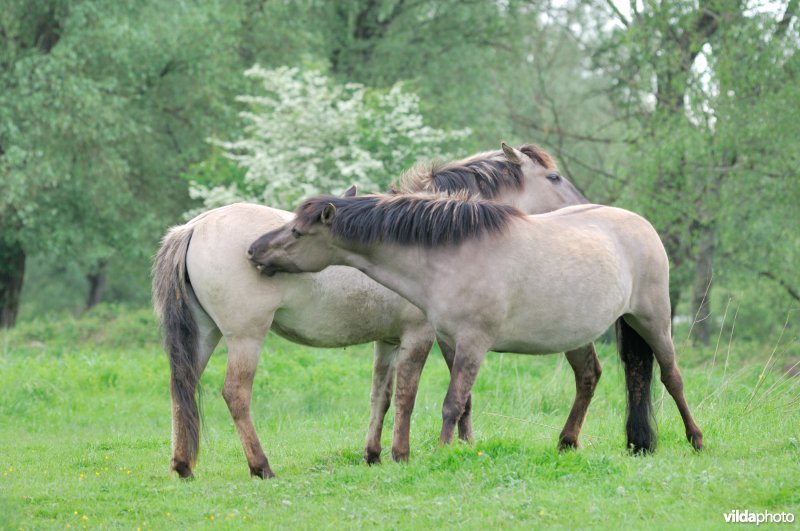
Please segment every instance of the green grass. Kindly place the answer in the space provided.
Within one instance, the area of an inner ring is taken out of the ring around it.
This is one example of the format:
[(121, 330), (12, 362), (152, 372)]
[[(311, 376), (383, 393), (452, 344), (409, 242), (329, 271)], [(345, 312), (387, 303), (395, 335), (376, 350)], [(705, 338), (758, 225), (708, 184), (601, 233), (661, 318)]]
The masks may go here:
[(784, 340), (767, 366), (774, 345), (721, 345), (717, 352), (680, 346), (688, 400), (705, 435), (706, 450), (696, 455), (685, 440), (675, 406), (656, 384), (654, 393), (660, 445), (654, 455), (633, 458), (624, 450), (624, 380), (613, 346), (599, 347), (604, 371), (582, 433), (582, 449), (559, 455), (555, 442), (574, 395), (573, 378), (563, 356), (533, 357), (489, 354), (474, 390), (476, 444), (437, 448), (441, 402), (449, 379), (438, 351), (432, 352), (424, 374), (412, 424), (412, 455), (408, 465), (390, 462), (391, 413), (384, 431), (384, 465), (369, 468), (360, 459), (369, 410), (371, 347), (361, 346), (340, 350), (317, 350), (297, 346), (270, 335), (266, 342), (254, 389), (253, 417), (277, 478), (267, 481), (251, 480), (235, 429), (220, 394), (227, 354), (220, 348), (203, 376), (205, 425), (195, 481), (183, 482), (170, 473), (170, 408), (167, 365), (150, 312), (103, 308), (79, 320), (67, 319), (27, 323), (0, 335), (0, 529), (68, 528), (337, 528), (538, 527), (575, 528), (724, 528), (723, 514), (733, 509), (800, 513), (800, 416), (797, 409), (798, 379), (782, 379), (780, 368), (799, 359), (798, 343)]

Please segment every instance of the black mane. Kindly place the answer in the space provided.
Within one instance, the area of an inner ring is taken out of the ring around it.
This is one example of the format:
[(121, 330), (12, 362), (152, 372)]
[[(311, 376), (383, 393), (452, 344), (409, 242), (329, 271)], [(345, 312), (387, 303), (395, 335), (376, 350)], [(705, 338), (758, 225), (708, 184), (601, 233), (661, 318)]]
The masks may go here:
[(459, 194), (448, 196), (433, 196), (426, 194), (409, 194), (405, 195), (372, 195), (347, 198), (324, 196), (308, 199), (299, 206), (296, 212), (298, 224), (309, 225), (319, 222), (323, 211), (328, 204), (334, 205), (336, 212), (331, 227), (333, 237), (365, 244), (380, 242), (429, 247), (459, 244), (468, 239), (502, 231), (513, 217), (524, 217), (523, 213), (511, 206)]
[[(501, 150), (481, 153), (458, 161), (443, 164), (423, 163), (417, 165), (403, 175), (393, 191), (396, 195), (423, 191), (453, 193), (462, 191), (488, 199), (494, 198), (506, 189), (521, 190), (525, 184), (522, 171), (519, 166), (508, 161)], [(532, 144), (526, 144), (518, 148), (535, 163), (549, 169), (556, 169), (555, 162), (547, 152)]]

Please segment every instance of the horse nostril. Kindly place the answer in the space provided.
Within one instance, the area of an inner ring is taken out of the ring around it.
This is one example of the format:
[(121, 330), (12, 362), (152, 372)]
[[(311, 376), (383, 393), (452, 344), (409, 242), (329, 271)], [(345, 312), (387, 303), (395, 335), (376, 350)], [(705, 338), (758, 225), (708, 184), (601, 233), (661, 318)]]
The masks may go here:
[(252, 259), (254, 255), (253, 249), (251, 246), (247, 251), (247, 257), (250, 259)]

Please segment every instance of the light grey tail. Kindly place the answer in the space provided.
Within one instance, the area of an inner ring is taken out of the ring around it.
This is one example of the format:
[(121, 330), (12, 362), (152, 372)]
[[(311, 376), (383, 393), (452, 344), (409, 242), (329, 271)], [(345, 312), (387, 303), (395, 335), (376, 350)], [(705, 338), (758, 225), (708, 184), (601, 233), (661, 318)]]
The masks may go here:
[(196, 460), (199, 448), (200, 418), (197, 399), (195, 395), (200, 376), (197, 359), (198, 343), (198, 327), (191, 309), (192, 301), (196, 300), (187, 275), (186, 257), (193, 230), (190, 225), (182, 225), (171, 229), (166, 235), (155, 258), (152, 273), (152, 294), (154, 307), (162, 329), (165, 349), (168, 355), (171, 372), (171, 391), (173, 399), (173, 457), (172, 468), (183, 477), (188, 477)]

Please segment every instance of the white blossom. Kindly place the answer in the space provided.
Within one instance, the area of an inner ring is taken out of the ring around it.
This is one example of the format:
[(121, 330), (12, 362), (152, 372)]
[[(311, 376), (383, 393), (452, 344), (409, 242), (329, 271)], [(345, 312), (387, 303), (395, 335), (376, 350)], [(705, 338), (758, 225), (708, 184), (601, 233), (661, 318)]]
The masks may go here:
[(246, 171), (243, 183), (211, 186), (193, 181), (190, 192), (192, 197), (202, 199), (205, 209), (237, 201), (252, 201), (283, 208), (291, 208), (302, 198), (323, 193), (340, 193), (352, 184), (367, 192), (383, 191), (405, 169), (416, 161), (442, 156), (445, 143), (457, 141), (470, 134), (469, 130), (446, 131), (426, 126), (420, 113), (419, 97), (396, 84), (387, 91), (377, 91), (355, 83), (337, 84), (319, 71), (285, 67), (269, 70), (256, 66), (244, 73), (261, 82), (260, 94), (240, 96), (236, 99), (248, 108), (240, 114), (245, 124), (241, 138), (235, 141), (209, 140), (222, 149), (225, 156), (235, 161)]

